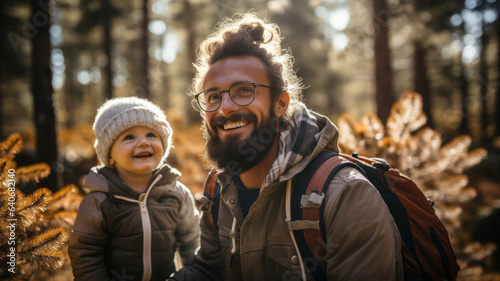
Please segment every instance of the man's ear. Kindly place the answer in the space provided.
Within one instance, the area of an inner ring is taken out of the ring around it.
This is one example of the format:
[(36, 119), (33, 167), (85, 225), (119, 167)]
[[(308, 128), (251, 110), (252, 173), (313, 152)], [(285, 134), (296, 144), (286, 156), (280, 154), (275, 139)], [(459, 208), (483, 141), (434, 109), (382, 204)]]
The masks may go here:
[(285, 114), (286, 111), (288, 107), (290, 101), (290, 97), (288, 92), (282, 92), (278, 97), (275, 103), (275, 111), (276, 115), (278, 118)]

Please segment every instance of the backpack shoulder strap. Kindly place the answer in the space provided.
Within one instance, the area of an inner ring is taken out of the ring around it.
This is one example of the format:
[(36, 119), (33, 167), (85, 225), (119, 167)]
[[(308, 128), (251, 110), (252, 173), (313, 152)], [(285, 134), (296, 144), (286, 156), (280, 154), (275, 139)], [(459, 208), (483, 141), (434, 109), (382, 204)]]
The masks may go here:
[(316, 158), (312, 160), (302, 172), (295, 177), (295, 181), (291, 198), (291, 206), (296, 206), (290, 210), (292, 222), (288, 227), (293, 229), (294, 236), (301, 253), (302, 258), (310, 273), (314, 276), (315, 280), (327, 280), (326, 275), (326, 265), (325, 258), (326, 254), (325, 241), (326, 231), (324, 221), (324, 208), (322, 202), (331, 180), (340, 169), (349, 166), (355, 166), (357, 165), (341, 157), (338, 153), (331, 151), (322, 151)]
[(219, 192), (220, 186), (217, 181), (217, 174), (215, 170), (212, 170), (209, 174), (205, 182), (203, 192), (203, 196), (200, 200), (200, 205), (201, 203), (200, 209), (203, 213), (203, 219), (211, 226), (212, 230), (216, 231), (218, 230), (217, 225), (218, 209), (218, 205)]

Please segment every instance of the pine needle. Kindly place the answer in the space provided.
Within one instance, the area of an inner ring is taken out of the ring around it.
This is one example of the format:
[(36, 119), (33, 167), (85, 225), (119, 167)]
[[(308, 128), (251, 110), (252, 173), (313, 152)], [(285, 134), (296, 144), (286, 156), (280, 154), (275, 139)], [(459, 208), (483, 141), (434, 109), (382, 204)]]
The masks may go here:
[(50, 174), (51, 170), (49, 165), (45, 163), (37, 163), (39, 164), (35, 164), (18, 168), (16, 172), (16, 175), (21, 185), (22, 184), (26, 184), (26, 183), (34, 181), (34, 182), (39, 183), (40, 179), (46, 178)]
[(83, 195), (81, 195), (78, 188), (74, 185), (69, 185), (52, 195), (52, 200), (48, 207), (48, 211), (56, 211), (60, 210), (73, 211), (77, 211), (79, 207), (80, 203), (83, 198)]
[(60, 249), (68, 240), (68, 235), (66, 231), (62, 228), (57, 228), (53, 229), (50, 229), (43, 233), (35, 236), (25, 241), (19, 245), (19, 252), (29, 255), (43, 255), (45, 252), (49, 252)]
[(21, 151), (23, 146), (23, 143), (21, 135), (17, 133), (13, 133), (4, 141), (0, 143), (0, 158), (6, 158), (10, 160), (14, 159), (15, 155)]
[(18, 200), (16, 203), (16, 213), (20, 220), (20, 223), (25, 227), (27, 227), (33, 223), (33, 221), (37, 214), (44, 212), (46, 210), (46, 206), (50, 200), (51, 191), (46, 188), (39, 188), (32, 194), (28, 196)]
[(7, 185), (8, 187), (6, 180), (10, 179), (9, 174), (9, 170), (14, 169), (16, 168), (16, 164), (12, 159), (4, 158), (0, 158), (0, 181), (2, 190), (5, 189), (7, 189)]
[(61, 268), (64, 263), (64, 255), (63, 251), (58, 251), (52, 250), (54, 251), (46, 251), (42, 253), (38, 254), (30, 254), (28, 253), (20, 255), (20, 259), (22, 263), (28, 265), (32, 271), (46, 271), (53, 272)]

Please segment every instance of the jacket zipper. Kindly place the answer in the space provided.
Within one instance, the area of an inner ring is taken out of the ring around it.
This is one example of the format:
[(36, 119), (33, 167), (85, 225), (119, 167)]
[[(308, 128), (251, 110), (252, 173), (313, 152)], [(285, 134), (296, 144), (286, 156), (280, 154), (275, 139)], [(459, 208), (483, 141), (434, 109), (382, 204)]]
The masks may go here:
[(147, 207), (147, 199), (150, 192), (152, 188), (162, 177), (161, 173), (155, 179), (152, 183), (148, 188), (146, 193), (141, 195), (138, 200), (133, 199), (119, 195), (115, 195), (114, 197), (125, 201), (138, 203), (140, 210), (143, 232), (143, 272), (142, 281), (150, 281), (152, 274), (151, 249), (152, 232), (151, 227), (151, 223), (149, 213)]

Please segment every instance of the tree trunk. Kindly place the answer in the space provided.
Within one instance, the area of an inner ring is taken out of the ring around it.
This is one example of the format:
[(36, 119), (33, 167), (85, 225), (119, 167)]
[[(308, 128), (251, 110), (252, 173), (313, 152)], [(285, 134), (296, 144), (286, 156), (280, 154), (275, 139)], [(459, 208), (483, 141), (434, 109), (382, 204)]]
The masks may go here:
[(426, 57), (426, 51), (423, 46), (421, 41), (415, 41), (414, 44), (414, 90), (422, 96), (423, 102), (423, 110), (427, 117), (427, 123), (430, 127), (434, 127), (433, 117), (432, 112), (432, 105), (429, 81), (427, 72)]
[[(107, 62), (104, 68), (104, 95), (106, 99), (110, 99), (113, 97), (112, 70), (112, 50), (111, 46), (112, 42), (111, 33), (111, 17), (105, 17), (103, 24), (103, 48), (104, 52), (107, 57)], [(105, 5), (110, 6), (109, 0), (105, 0)]]
[(142, 15), (143, 13), (142, 30), (141, 48), (142, 56), (142, 61), (140, 71), (140, 84), (139, 86), (143, 92), (144, 98), (150, 98), (150, 90), (149, 67), (149, 54), (148, 56), (149, 48), (149, 33), (148, 29), (149, 17), (149, 9), (148, 0), (143, 0)]
[[(184, 0), (185, 25), (186, 27), (188, 36), (187, 41), (188, 58), (190, 63), (194, 63), (196, 59), (196, 46), (195, 39), (196, 31), (194, 27), (194, 21), (196, 20), (195, 13), (196, 12), (191, 5), (190, 0)], [(200, 122), (200, 114), (191, 107), (191, 101), (193, 97), (185, 94), (186, 100), (186, 104), (188, 104), (187, 111), (188, 121), (189, 123), (196, 122)], [(190, 65), (188, 74), (190, 79), (189, 82), (195, 76), (194, 67)]]
[(31, 22), (36, 30), (36, 34), (32, 39), (32, 72), (31, 89), (33, 94), (34, 116), (34, 120), (36, 132), (36, 146), (37, 160), (46, 163), (51, 166), (51, 175), (44, 181), (43, 185), (55, 192), (58, 188), (57, 183), (57, 147), (55, 123), (55, 116), (53, 104), (53, 90), (51, 82), (52, 74), (50, 66), (50, 44), (49, 35), (50, 23), (49, 0), (31, 0), (32, 15)]
[(394, 100), (393, 80), (391, 62), (391, 55), (389, 46), (388, 29), (388, 21), (390, 16), (385, 0), (373, 0), (373, 13), (374, 35), (375, 72), (375, 77), (377, 112), (381, 121), (385, 123), (390, 113)]
[[(495, 117), (496, 131), (495, 135), (500, 137), (500, 20), (497, 19), (497, 27), (496, 25), (497, 31), (497, 71), (496, 94), (495, 113)], [(500, 12), (500, 1), (497, 1), (496, 4), (497, 16)]]
[(481, 135), (480, 137), (484, 140), (489, 138), (488, 133), (489, 116), (488, 111), (489, 113), (488, 98), (488, 90), (489, 82), (487, 65), (486, 56), (486, 48), (489, 40), (489, 36), (483, 28), (483, 33), (481, 37), (481, 41), (482, 45), (480, 57), (479, 67), (480, 97), (482, 109), (481, 112)]
[(465, 74), (465, 66), (462, 61), (461, 58), (462, 57), (460, 54), (459, 61), (461, 68), (460, 78), (460, 82), (461, 102), (462, 100), (461, 109), (461, 120), (460, 127), (459, 129), (462, 134), (466, 134), (469, 135), (470, 131), (469, 129), (468, 122), (467, 122), (470, 117), (469, 104), (469, 84), (467, 80), (467, 78)]

